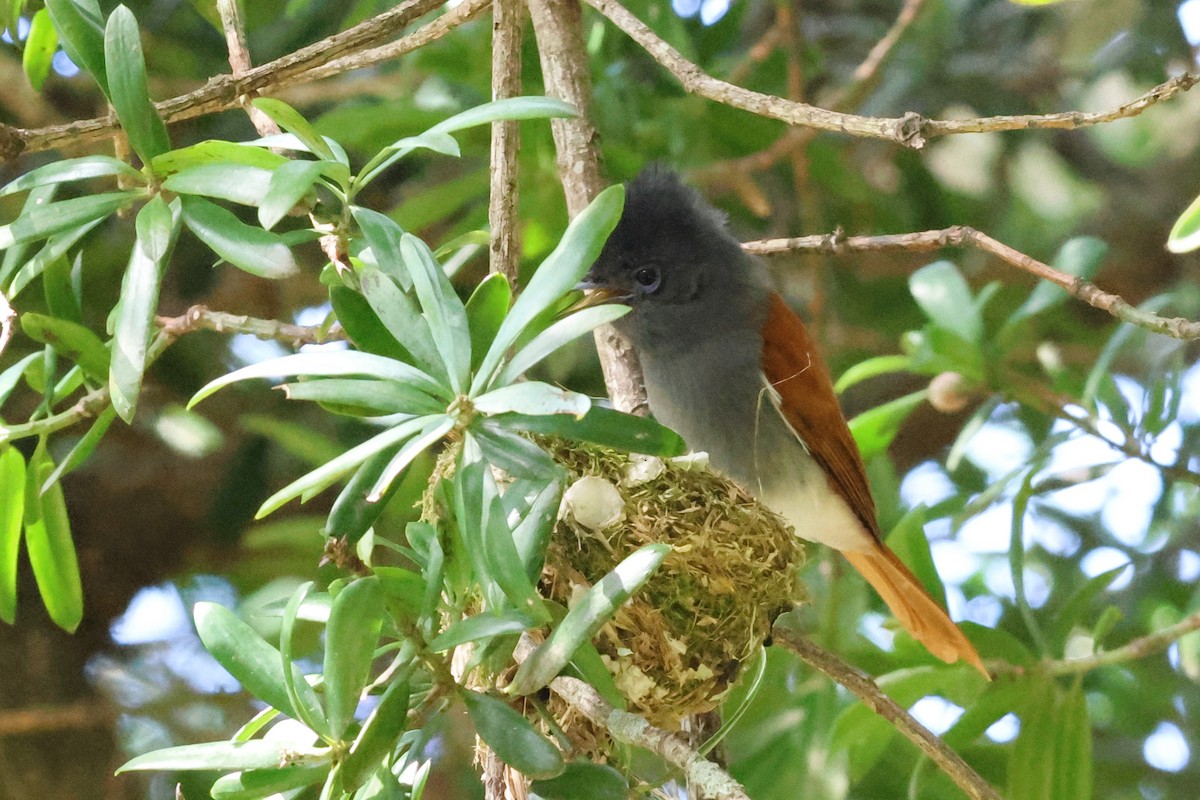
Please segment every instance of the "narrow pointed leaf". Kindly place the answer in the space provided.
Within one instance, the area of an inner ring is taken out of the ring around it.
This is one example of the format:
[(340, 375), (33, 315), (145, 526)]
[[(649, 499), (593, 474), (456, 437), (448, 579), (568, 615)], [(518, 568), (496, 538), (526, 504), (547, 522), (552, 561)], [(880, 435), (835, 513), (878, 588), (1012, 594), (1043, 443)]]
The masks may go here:
[(561, 501), (563, 486), (562, 481), (554, 481), (547, 485), (534, 499), (528, 510), (513, 530), (513, 542), (531, 580), (535, 580), (541, 575), (547, 544), (553, 531)]
[(884, 374), (907, 370), (910, 365), (910, 358), (905, 355), (887, 355), (867, 359), (848, 368), (838, 379), (835, 384), (835, 392), (840, 394), (850, 387), (864, 380)]
[(270, 170), (291, 162), (288, 158), (261, 147), (218, 140), (209, 140), (167, 152), (155, 157), (151, 163), (153, 172), (158, 175), (166, 175), (200, 165), (226, 165), (233, 164)]
[(249, 273), (270, 279), (281, 279), (294, 276), (298, 270), (290, 248), (278, 235), (241, 222), (233, 213), (206, 200), (193, 196), (182, 197), (184, 222), (196, 236), (224, 260)]
[[(90, 231), (105, 220), (101, 217), (72, 228), (56, 233), (48, 237), (45, 243), (38, 253), (24, 263), (12, 278), (8, 292), (9, 298), (15, 298), (24, 288), (53, 264), (64, 257), (67, 252)], [(26, 245), (17, 245), (8, 252), (14, 252)]]
[(51, 17), (61, 40), (62, 47), (73, 62), (91, 74), (105, 94), (110, 94), (105, 65), (105, 35), (103, 17), (97, 0), (45, 0), (45, 6)]
[(476, 288), (466, 303), (466, 311), (471, 341), (471, 367), (474, 371), (479, 367), (508, 311), (512, 301), (512, 289), (506, 276), (499, 272), (489, 274)]
[[(6, 293), (11, 299), (17, 292), (11, 289), (10, 280), (27, 260), (27, 256), (30, 246), (29, 242), (17, 244), (11, 241), (6, 245), (0, 245), (0, 249), (4, 249), (3, 258), (0, 262), (0, 288), (8, 286)], [(34, 187), (28, 192), (18, 217), (25, 216), (35, 209), (50, 203), (58, 189), (58, 185), (53, 183)], [(0, 234), (12, 237), (11, 228), (7, 234)]]
[(295, 663), (292, 649), (295, 627), (299, 612), (313, 585), (311, 581), (302, 584), (292, 593), (280, 619), (280, 661), (285, 690), (302, 723), (328, 741), (333, 739), (327, 718), (313, 689)]
[(465, 390), (471, 361), (469, 336), (465, 307), (455, 292), (441, 266), (423, 241), (406, 233), (401, 240), (401, 254), (405, 265), (409, 271), (424, 315), (428, 322), (431, 336), (456, 392)]
[(867, 410), (851, 419), (848, 424), (865, 462), (872, 458), (885, 452), (898, 433), (904, 421), (927, 398), (928, 390), (922, 390), (904, 396)]
[[(42, 356), (41, 352), (35, 351), (4, 370), (0, 374), (0, 408), (5, 403), (27, 369)], [(1, 428), (0, 433), (4, 433)]]
[(15, 624), (17, 603), (17, 572), (26, 490), (26, 467), (23, 455), (14, 447), (0, 444), (0, 620), (10, 625)]
[(23, 48), (23, 67), (30, 84), (35, 90), (40, 92), (46, 78), (49, 74), (53, 58), (58, 48), (58, 38), (48, 11), (44, 8), (34, 14)]
[(331, 306), (337, 319), (356, 348), (361, 351), (389, 358), (412, 362), (413, 358), (388, 330), (380, 320), (364, 296), (358, 292), (344, 286), (332, 286), (329, 293)]
[(430, 329), (429, 322), (421, 314), (412, 298), (406, 294), (385, 274), (379, 270), (367, 268), (359, 274), (363, 295), (378, 318), (411, 358), (413, 364), (432, 375), (442, 376), (449, 374), (434, 342), (434, 335)]
[(335, 597), (326, 631), (324, 670), (327, 715), (334, 740), (341, 740), (353, 719), (362, 691), (366, 684), (375, 649), (378, 644), (384, 614), (383, 593), (376, 578), (366, 577), (353, 581)]
[(378, 502), (368, 501), (368, 494), (384, 470), (400, 450), (401, 445), (395, 445), (375, 454), (361, 464), (336, 499), (328, 516), (324, 532), (327, 537), (343, 540), (349, 544), (356, 544), (375, 523), (383, 512), (400, 483), (396, 481)]
[(622, 305), (604, 305), (581, 310), (551, 325), (521, 348), (501, 371), (496, 383), (506, 385), (515, 381), (531, 368), (562, 347), (598, 327), (612, 322), (628, 313), (632, 309)]
[(663, 544), (645, 545), (627, 557), (585, 594), (574, 606), (545, 642), (540, 645), (520, 667), (507, 691), (516, 695), (525, 695), (539, 690), (553, 679), (571, 659), (579, 645), (591, 639), (603, 624), (607, 622), (621, 605), (650, 577), (670, 551), (670, 546)]
[(322, 748), (297, 748), (293, 742), (267, 740), (252, 740), (244, 742), (213, 742), (180, 746), (154, 751), (132, 759), (117, 769), (117, 773), (136, 771), (246, 770), (279, 768), (280, 763), (287, 763), (299, 768), (329, 763), (332, 751)]
[(166, 129), (150, 98), (139, 30), (134, 14), (125, 5), (119, 5), (109, 17), (105, 29), (104, 47), (106, 74), (108, 79), (110, 100), (133, 149), (147, 165), (152, 158), (168, 151), (170, 147)]
[(43, 483), (40, 490), (43, 495), (64, 476), (85, 462), (95, 449), (117, 416), (115, 408), (110, 405), (105, 409), (91, 426), (88, 431), (75, 445), (68, 454)]
[(478, 442), (485, 458), (488, 462), (514, 477), (536, 479), (542, 481), (559, 479), (563, 474), (562, 470), (542, 448), (528, 439), (485, 421), (484, 423), (473, 427), (472, 431)]
[(259, 206), (267, 194), (274, 173), (270, 169), (233, 163), (206, 163), (185, 168), (169, 176), (162, 184), (164, 188), (177, 193), (218, 198), (245, 205)]
[(324, 404), (359, 408), (369, 413), (380, 415), (401, 413), (427, 415), (445, 411), (445, 404), (433, 399), (426, 393), (401, 383), (392, 381), (349, 378), (342, 378), (309, 380), (286, 384), (282, 387), (289, 399), (318, 402)]
[(616, 184), (603, 191), (571, 222), (558, 245), (541, 265), (502, 323), (484, 359), (472, 385), (472, 392), (478, 392), (491, 383), (494, 374), (509, 349), (521, 333), (538, 315), (575, 286), (595, 261), (620, 217), (624, 202), (624, 188)]
[(501, 120), (521, 120), (530, 119), (575, 117), (579, 116), (579, 111), (573, 106), (555, 98), (540, 96), (523, 96), (502, 99), (482, 104), (459, 113), (433, 126), (428, 132), (448, 133)]
[(309, 122), (296, 110), (282, 101), (272, 98), (258, 98), (253, 101), (253, 105), (265, 113), (282, 128), (295, 136), (313, 153), (322, 159), (336, 160), (336, 156), (322, 137), (318, 135)]
[(178, 200), (168, 207), (161, 196), (157, 195), (139, 211), (136, 224), (137, 236), (122, 283), (120, 299), (115, 314), (112, 357), (108, 381), (113, 406), (126, 423), (132, 421), (140, 393), (159, 295), (162, 276), (179, 230), (180, 214)]
[(366, 353), (350, 352), (313, 352), (290, 355), (257, 363), (219, 377), (200, 389), (188, 403), (190, 408), (220, 389), (233, 383), (250, 379), (275, 378), (281, 376), (331, 377), (361, 376), (395, 381), (407, 384), (435, 396), (443, 395), (444, 391), (432, 378), (413, 367), (398, 361)]
[(15, 244), (42, 239), (56, 233), (107, 217), (117, 210), (131, 205), (139, 195), (135, 192), (108, 192), (49, 203), (24, 211), (16, 220), (6, 225), (0, 225), (0, 250)]
[(368, 502), (380, 502), (397, 478), (416, 458), (443, 438), (454, 427), (455, 421), (447, 415), (435, 415), (426, 418), (428, 421), (421, 432), (403, 446), (386, 466), (367, 496)]
[(522, 632), (535, 626), (538, 622), (528, 615), (514, 610), (510, 610), (500, 613), (485, 613), (459, 620), (433, 639), (429, 644), (429, 651), (434, 652), (441, 652), (463, 644), (497, 636)]
[(311, 192), (314, 184), (321, 175), (326, 166), (321, 161), (293, 160), (278, 167), (272, 174), (266, 191), (259, 204), (258, 220), (263, 228), (269, 230), (290, 213), (293, 208), (307, 195)]
[(481, 529), (489, 572), (504, 593), (517, 609), (531, 615), (540, 622), (549, 622), (550, 616), (532, 578), (526, 572), (524, 562), (517, 550), (514, 541), (491, 469), (484, 469), (482, 477), (482, 492), (480, 499), (483, 514)]
[(488, 415), (510, 413), (533, 415), (568, 414), (578, 419), (586, 415), (592, 405), (590, 398), (584, 395), (566, 390), (538, 381), (527, 381), (496, 389), (475, 399), (473, 403), (476, 410)]
[(32, 458), (27, 471), (25, 485), (24, 517), (26, 549), (41, 597), (51, 619), (61, 628), (72, 633), (83, 619), (83, 600), (81, 580), (64, 497), (60, 486), (56, 484), (43, 495), (39, 489), (54, 470), (54, 464), (47, 452), (43, 439)]
[(626, 451), (668, 457), (680, 456), (687, 451), (687, 446), (678, 434), (653, 420), (623, 413), (594, 404), (581, 420), (568, 415), (553, 415), (499, 414), (490, 418), (488, 422), (512, 430), (540, 434), (561, 436), (579, 441), (594, 443)]
[(495, 753), (503, 761), (530, 778), (551, 777), (560, 773), (564, 766), (561, 752), (540, 734), (526, 718), (501, 700), (469, 690), (464, 690), (460, 693), (478, 735)]
[(257, 800), (271, 796), (278, 796), (289, 790), (300, 788), (323, 782), (330, 771), (328, 765), (322, 764), (311, 766), (294, 766), (256, 769), (236, 772), (221, 776), (211, 785), (210, 796), (215, 800)]
[(109, 368), (109, 352), (97, 335), (81, 324), (64, 319), (31, 312), (21, 315), (21, 328), (31, 339), (48, 345), (80, 366), (91, 380), (102, 383), (107, 380)]
[(395, 280), (405, 292), (411, 291), (412, 287), (411, 273), (404, 265), (400, 244), (405, 232), (394, 220), (378, 212), (358, 206), (351, 206), (351, 212), (373, 254), (377, 268), (382, 272)]
[(1200, 245), (1200, 197), (1197, 197), (1185, 210), (1175, 222), (1169, 234), (1167, 242), (1167, 249), (1174, 253), (1185, 253), (1197, 249)]
[(407, 726), (407, 714), (410, 696), (410, 688), (406, 682), (397, 680), (391, 683), (364, 724), (341, 767), (341, 775), (343, 786), (348, 792), (357, 789), (395, 747), (397, 741)]

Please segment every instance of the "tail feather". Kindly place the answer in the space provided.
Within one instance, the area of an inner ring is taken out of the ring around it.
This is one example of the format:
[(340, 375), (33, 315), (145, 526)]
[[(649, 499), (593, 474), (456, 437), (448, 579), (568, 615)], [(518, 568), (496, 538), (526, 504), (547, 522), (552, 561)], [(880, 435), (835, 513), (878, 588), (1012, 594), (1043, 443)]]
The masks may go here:
[(990, 677), (980, 657), (974, 647), (937, 601), (932, 598), (917, 578), (890, 549), (883, 545), (872, 551), (842, 551), (842, 553), (879, 594), (904, 628), (936, 657), (948, 663), (961, 659), (972, 665), (985, 676)]

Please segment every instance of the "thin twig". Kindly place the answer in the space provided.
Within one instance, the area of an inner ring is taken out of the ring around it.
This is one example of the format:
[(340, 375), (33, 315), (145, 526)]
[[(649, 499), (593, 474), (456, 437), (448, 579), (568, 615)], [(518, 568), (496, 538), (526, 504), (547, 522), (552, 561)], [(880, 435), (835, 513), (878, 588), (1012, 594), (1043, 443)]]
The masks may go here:
[[(491, 137), (491, 177), (489, 206), (490, 242), (490, 271), (505, 274), (513, 288), (517, 286), (520, 256), (518, 213), (518, 156), (520, 141), (519, 123), (513, 119), (492, 122)], [(493, 101), (521, 95), (521, 43), (525, 8), (523, 0), (493, 0), (492, 89)]]
[(1019, 677), (1031, 674), (1045, 674), (1055, 676), (1079, 675), (1099, 668), (1138, 660), (1164, 651), (1186, 635), (1200, 630), (1200, 612), (1196, 612), (1172, 625), (1144, 636), (1137, 638), (1118, 648), (1081, 658), (1043, 661), (1027, 667), (1004, 662), (988, 662), (989, 669), (995, 668), (994, 675)]
[[(253, 67), (249, 52), (241, 13), (240, 0), (217, 0), (217, 6), (226, 40), (228, 53), (228, 59), (234, 79), (239, 78)], [(261, 110), (249, 104), (244, 97), (240, 99), (252, 124), (261, 137), (281, 133), (279, 126)]]
[(926, 252), (944, 248), (970, 246), (996, 256), (1008, 264), (1061, 287), (1072, 296), (1125, 322), (1178, 339), (1187, 340), (1200, 338), (1200, 323), (1182, 318), (1167, 318), (1136, 308), (1118, 296), (1104, 291), (1085, 279), (1067, 274), (1010, 247), (975, 229), (965, 226), (954, 226), (945, 229), (903, 234), (872, 236), (845, 236), (839, 231), (829, 234), (783, 239), (763, 240), (745, 243), (743, 248), (752, 254), (766, 256), (805, 251), (840, 255), (850, 252), (880, 252), (893, 251)]
[[(579, 118), (551, 120), (551, 124), (556, 146), (558, 170), (563, 184), (569, 213), (572, 218), (580, 213), (604, 187), (600, 172), (596, 130), (591, 122), (591, 88), (589, 60), (582, 36), (580, 7), (577, 0), (529, 0), (528, 5), (537, 41), (546, 93), (569, 103), (581, 111)], [(610, 399), (618, 410), (645, 414), (648, 409), (643, 376), (638, 358), (630, 343), (609, 325), (595, 331), (597, 348)]]
[[(319, 69), (345, 57), (376, 46), (395, 35), (417, 19), (440, 7), (443, 0), (408, 0), (347, 30), (335, 34), (266, 64), (250, 69), (240, 76), (224, 75), (213, 77), (201, 89), (155, 104), (165, 122), (171, 123), (239, 106), (242, 98), (335, 74)], [(0, 155), (9, 160), (23, 151), (33, 152), (51, 149), (67, 144), (78, 145), (102, 139), (118, 127), (117, 119), (111, 116), (32, 130), (22, 129), (0, 124)]]
[(1138, 115), (1152, 104), (1164, 101), (1200, 82), (1200, 76), (1188, 73), (1171, 79), (1132, 101), (1102, 113), (1069, 112), (1041, 115), (998, 116), (965, 120), (932, 120), (912, 111), (896, 118), (869, 117), (834, 111), (745, 89), (712, 77), (682, 55), (615, 0), (585, 0), (646, 50), (649, 55), (678, 79), (686, 91), (762, 116), (778, 119), (792, 125), (886, 140), (908, 148), (921, 149), (934, 136), (979, 132), (1053, 128), (1074, 129)]
[(776, 626), (772, 631), (773, 642), (796, 654), (801, 659), (853, 693), (869, 708), (889, 722), (938, 766), (971, 800), (1002, 800), (998, 792), (955, 752), (914, 718), (901, 706), (883, 692), (868, 675), (817, 646), (795, 632), (783, 626)]
[(174, 338), (200, 330), (252, 335), (261, 339), (277, 341), (297, 348), (306, 344), (319, 344), (347, 339), (346, 335), (339, 325), (325, 332), (321, 326), (304, 326), (272, 320), (267, 320), (211, 310), (201, 304), (190, 307), (183, 315), (175, 317), (157, 317), (155, 321), (163, 333)]

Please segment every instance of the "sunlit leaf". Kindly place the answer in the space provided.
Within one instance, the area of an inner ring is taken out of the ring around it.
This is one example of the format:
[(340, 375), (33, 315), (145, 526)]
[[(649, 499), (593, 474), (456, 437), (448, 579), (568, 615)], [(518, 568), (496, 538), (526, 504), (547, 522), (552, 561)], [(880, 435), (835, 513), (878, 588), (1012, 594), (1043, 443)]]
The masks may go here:
[(451, 386), (456, 393), (465, 390), (471, 361), (470, 342), (465, 309), (441, 267), (426, 244), (415, 236), (406, 233), (401, 239), (400, 248), (403, 261), (410, 274), (424, 316), (428, 321), (430, 335), (449, 376)]
[(1197, 249), (1200, 245), (1200, 197), (1197, 197), (1180, 216), (1174, 224), (1168, 236), (1167, 245), (1168, 250), (1175, 253), (1185, 253)]
[(840, 394), (850, 387), (864, 380), (884, 374), (892, 373), (906, 370), (909, 366), (909, 357), (905, 355), (887, 355), (867, 359), (848, 368), (837, 380), (835, 386), (835, 392)]
[(15, 623), (17, 603), (17, 570), (26, 492), (26, 466), (23, 456), (16, 448), (6, 445), (0, 445), (0, 620), (10, 625)]
[(259, 206), (266, 195), (274, 173), (269, 169), (235, 163), (205, 163), (181, 169), (168, 177), (163, 183), (163, 188), (176, 193), (212, 197), (252, 206)]
[(921, 268), (910, 277), (909, 284), (911, 293), (924, 312), (935, 325), (951, 332), (970, 343), (980, 343), (983, 332), (983, 323), (969, 287), (956, 265), (948, 261), (938, 261)]
[(495, 389), (474, 399), (473, 404), (477, 411), (489, 415), (511, 413), (531, 415), (569, 414), (578, 419), (583, 417), (592, 406), (591, 399), (579, 393), (568, 391), (539, 381), (527, 381)]
[(45, 0), (45, 6), (50, 14), (64, 50), (73, 62), (92, 75), (105, 94), (109, 95), (109, 86), (105, 66), (105, 42), (104, 19), (97, 0)]
[(535, 626), (537, 622), (531, 616), (518, 611), (511, 610), (500, 613), (485, 613), (465, 618), (456, 622), (432, 640), (429, 644), (430, 652), (441, 652), (463, 644), (506, 634), (519, 633)]
[(378, 580), (370, 576), (353, 581), (335, 596), (326, 632), (324, 666), (323, 670), (328, 721), (334, 739), (341, 740), (353, 719), (360, 695), (367, 681), (375, 649), (378, 643), (384, 613), (383, 596)]
[(43, 494), (40, 489), (54, 470), (54, 464), (46, 450), (44, 438), (32, 457), (26, 474), (24, 508), (24, 520), (26, 549), (41, 597), (51, 619), (62, 629), (73, 632), (82, 620), (83, 610), (82, 584), (64, 496), (60, 485), (54, 484)]
[(885, 452), (898, 433), (904, 421), (927, 397), (929, 390), (921, 390), (868, 410), (856, 416), (848, 422), (863, 459), (867, 461)]
[(399, 288), (392, 279), (382, 272), (371, 268), (365, 268), (359, 274), (363, 294), (378, 320), (384, 325), (388, 332), (401, 346), (413, 364), (431, 374), (439, 377), (447, 375), (447, 368), (434, 342), (435, 335), (431, 332), (430, 324), (418, 309), (413, 299)]
[(167, 152), (155, 157), (151, 163), (153, 172), (158, 175), (166, 175), (200, 165), (239, 165), (267, 170), (272, 170), (291, 161), (288, 158), (261, 147), (218, 140), (209, 140)]
[(325, 165), (320, 162), (303, 160), (292, 160), (280, 166), (272, 173), (266, 192), (259, 205), (258, 219), (263, 228), (269, 230), (290, 213), (301, 200), (312, 191), (314, 184), (321, 175)]
[(26, 210), (11, 223), (0, 226), (0, 250), (13, 245), (44, 238), (56, 233), (107, 217), (117, 210), (131, 205), (139, 195), (134, 192), (108, 192), (49, 203)]
[(299, 748), (293, 743), (284, 741), (253, 740), (244, 742), (213, 742), (180, 746), (154, 751), (132, 759), (117, 769), (117, 773), (133, 771), (246, 770), (279, 768), (279, 764), (286, 763), (298, 768), (327, 764), (331, 759), (331, 751), (323, 748)]
[(551, 681), (571, 659), (579, 645), (591, 639), (603, 624), (610, 620), (617, 610), (656, 570), (671, 549), (667, 544), (644, 545), (628, 556), (575, 603), (564, 619), (519, 668), (507, 691), (518, 696), (537, 691)]
[(40, 92), (45, 80), (49, 75), (53, 59), (58, 47), (58, 37), (48, 11), (44, 8), (33, 15), (23, 49), (23, 68), (32, 87)]
[(551, 325), (522, 347), (501, 370), (497, 383), (501, 385), (512, 383), (545, 358), (565, 345), (596, 328), (614, 321), (630, 311), (628, 306), (610, 304), (581, 310)]
[(420, 455), (442, 439), (455, 425), (454, 419), (445, 415), (432, 415), (425, 418), (426, 422), (422, 430), (409, 441), (404, 444), (383, 470), (376, 482), (367, 495), (368, 502), (380, 502), (399, 475)]
[(232, 212), (196, 196), (182, 196), (183, 218), (188, 228), (220, 257), (237, 267), (257, 276), (272, 279), (280, 279), (294, 276), (298, 270), (290, 248), (278, 235), (241, 222)]
[(297, 137), (310, 151), (322, 159), (335, 160), (335, 155), (323, 138), (317, 134), (308, 121), (296, 110), (282, 101), (272, 98), (257, 98), (251, 103), (257, 108), (265, 113), (282, 128)]
[(80, 365), (89, 378), (97, 382), (107, 381), (109, 366), (109, 352), (97, 335), (81, 324), (64, 319), (31, 312), (21, 315), (21, 328), (31, 339), (51, 346), (61, 355)]

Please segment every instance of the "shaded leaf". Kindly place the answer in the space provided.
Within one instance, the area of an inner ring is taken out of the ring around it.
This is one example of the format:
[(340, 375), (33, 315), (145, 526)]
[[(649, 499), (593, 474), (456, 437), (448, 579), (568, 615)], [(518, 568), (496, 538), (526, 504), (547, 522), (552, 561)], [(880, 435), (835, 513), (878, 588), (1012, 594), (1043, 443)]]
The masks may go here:
[(92, 75), (105, 95), (109, 95), (109, 86), (105, 66), (105, 34), (103, 17), (97, 0), (45, 0), (45, 6), (51, 16), (65, 52), (73, 62)]
[(476, 288), (466, 303), (466, 311), (471, 342), (471, 370), (478, 368), (490, 346), (512, 302), (512, 289), (506, 276), (497, 272), (488, 275)]
[(626, 800), (629, 794), (628, 784), (624, 777), (611, 766), (582, 761), (566, 763), (563, 773), (554, 778), (536, 781), (530, 787), (531, 791), (545, 800)]
[(520, 414), (500, 414), (490, 417), (489, 423), (513, 430), (546, 435), (555, 435), (632, 452), (669, 457), (681, 455), (687, 451), (686, 445), (677, 433), (650, 419), (627, 414), (599, 406), (595, 405), (580, 419), (567, 415), (552, 415), (536, 416)]
[(956, 266), (948, 261), (937, 261), (920, 269), (910, 277), (909, 284), (911, 293), (924, 312), (935, 325), (953, 333), (968, 342), (977, 344), (981, 341), (983, 333), (983, 322), (969, 287)]
[(168, 151), (170, 147), (166, 129), (149, 96), (148, 87), (139, 29), (133, 13), (123, 5), (118, 5), (109, 17), (105, 27), (104, 46), (104, 60), (109, 89), (109, 98), (131, 146), (145, 164), (149, 164), (154, 157)]
[(496, 383), (503, 385), (512, 383), (545, 358), (565, 345), (600, 326), (610, 323), (623, 316), (631, 310), (628, 306), (610, 304), (584, 309), (572, 314), (548, 327), (523, 346), (502, 369)]
[(211, 785), (210, 796), (216, 800), (256, 800), (279, 794), (288, 790), (309, 786), (324, 781), (329, 773), (329, 766), (324, 764), (310, 766), (291, 766), (279, 768), (266, 768), (235, 772), (221, 776)]
[(498, 613), (484, 613), (465, 618), (456, 622), (433, 639), (429, 644), (429, 651), (434, 652), (441, 652), (463, 644), (506, 634), (520, 633), (537, 625), (537, 621), (527, 614), (512, 609)]
[(293, 208), (307, 195), (312, 191), (314, 184), (321, 175), (324, 168), (323, 162), (303, 160), (291, 160), (280, 166), (272, 173), (267, 190), (259, 205), (258, 219), (263, 228), (269, 230), (290, 213)]
[(343, 786), (348, 792), (357, 789), (395, 747), (397, 741), (407, 726), (407, 714), (410, 696), (409, 685), (403, 681), (392, 681), (364, 724), (342, 765), (340, 772)]
[(107, 381), (109, 365), (109, 352), (97, 335), (81, 324), (64, 319), (31, 312), (21, 315), (21, 328), (30, 338), (52, 347), (60, 354), (70, 359), (81, 367), (90, 379), (97, 382)]
[(367, 496), (368, 502), (380, 502), (399, 475), (422, 453), (441, 440), (455, 425), (454, 419), (443, 414), (425, 417), (426, 422), (422, 430), (402, 447), (386, 466)]
[(224, 260), (249, 273), (271, 279), (280, 279), (294, 276), (298, 271), (291, 250), (278, 235), (243, 223), (231, 212), (206, 200), (193, 196), (181, 197), (184, 223), (196, 236)]
[(562, 772), (564, 766), (561, 752), (540, 734), (526, 718), (502, 701), (483, 694), (463, 689), (460, 694), (479, 736), (495, 753), (503, 761), (530, 778), (551, 777)]
[(450, 379), (450, 384), (456, 393), (461, 393), (466, 387), (471, 360), (469, 335), (465, 308), (455, 292), (441, 266), (423, 241), (408, 233), (401, 238), (400, 248), (404, 264), (409, 272), (435, 347)]
[(366, 577), (354, 581), (341, 590), (334, 599), (326, 631), (324, 665), (325, 693), (328, 719), (333, 739), (341, 740), (353, 719), (360, 695), (367, 682), (375, 648), (378, 643), (384, 614), (383, 593), (376, 578)]
[(17, 603), (17, 570), (26, 492), (26, 466), (22, 453), (12, 446), (0, 445), (0, 620), (10, 625), (15, 623)]
[(434, 336), (426, 319), (417, 308), (415, 302), (396, 285), (390, 277), (378, 270), (366, 268), (359, 273), (363, 294), (375, 315), (395, 340), (401, 345), (404, 353), (413, 364), (432, 375), (440, 377), (448, 375), (443, 359), (434, 343)]
[(80, 438), (68, 454), (43, 483), (40, 491), (43, 495), (64, 476), (85, 462), (90, 457), (117, 416), (115, 407), (109, 406), (100, 414), (84, 436)]
[(381, 415), (398, 413), (419, 414), (429, 414), (438, 413), (445, 410), (445, 405), (432, 398), (427, 394), (404, 384), (391, 381), (350, 378), (309, 380), (281, 385), (289, 399), (314, 402), (357, 409), (364, 413)]
[(40, 488), (54, 471), (54, 464), (46, 450), (45, 440), (41, 439), (30, 462), (25, 483), (24, 518), (26, 549), (41, 597), (51, 619), (61, 628), (72, 633), (83, 619), (83, 597), (77, 557), (61, 485), (55, 484), (43, 494)]

